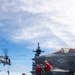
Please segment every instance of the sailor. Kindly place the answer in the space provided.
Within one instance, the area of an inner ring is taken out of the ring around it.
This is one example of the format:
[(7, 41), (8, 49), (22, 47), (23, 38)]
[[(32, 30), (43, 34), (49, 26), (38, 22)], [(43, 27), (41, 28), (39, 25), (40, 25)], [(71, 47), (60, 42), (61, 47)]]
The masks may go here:
[(24, 73), (22, 73), (22, 75), (27, 75)]
[(44, 63), (45, 75), (50, 75), (51, 73), (50, 74), (51, 70), (51, 66), (48, 61), (44, 61)]
[(9, 69), (8, 72), (7, 70), (8, 75), (10, 75)]
[(41, 69), (40, 65), (37, 65), (36, 68), (36, 75), (41, 75)]

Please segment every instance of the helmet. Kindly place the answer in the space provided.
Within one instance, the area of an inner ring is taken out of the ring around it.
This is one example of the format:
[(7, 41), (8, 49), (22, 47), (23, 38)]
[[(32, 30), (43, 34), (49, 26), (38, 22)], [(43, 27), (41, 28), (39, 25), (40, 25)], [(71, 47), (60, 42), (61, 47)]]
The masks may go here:
[(46, 61), (45, 59), (44, 63), (48, 63), (47, 59)]
[(35, 65), (38, 67), (39, 67), (39, 65)]

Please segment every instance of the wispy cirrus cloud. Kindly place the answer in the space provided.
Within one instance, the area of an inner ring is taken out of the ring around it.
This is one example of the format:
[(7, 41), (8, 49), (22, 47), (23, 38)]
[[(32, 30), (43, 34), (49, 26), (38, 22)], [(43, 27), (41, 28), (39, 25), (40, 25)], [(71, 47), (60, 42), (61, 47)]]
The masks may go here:
[(1, 1), (0, 10), (1, 10), (0, 15), (1, 13), (0, 22), (0, 32), (1, 36), (0, 37), (4, 37), (12, 41), (17, 42), (31, 42), (33, 43), (38, 41), (42, 42), (42, 47), (53, 48), (53, 47), (57, 48), (62, 47), (73, 47), (75, 46), (74, 41), (75, 43), (75, 35), (74, 31), (75, 33), (74, 27), (75, 29), (74, 22), (75, 24), (74, 20), (75, 10), (74, 12), (75, 1), (73, 0), (69, 1), (71, 0), (66, 1), (64, 0), (63, 1), (59, 0), (42, 0), (44, 1), (37, 0), (39, 1), (35, 0), (36, 1), (31, 0), (27, 1), (28, 0), (20, 0), (22, 1), (15, 0), (11, 0), (11, 2), (7, 0), (8, 1), (3, 0), (5, 1)]

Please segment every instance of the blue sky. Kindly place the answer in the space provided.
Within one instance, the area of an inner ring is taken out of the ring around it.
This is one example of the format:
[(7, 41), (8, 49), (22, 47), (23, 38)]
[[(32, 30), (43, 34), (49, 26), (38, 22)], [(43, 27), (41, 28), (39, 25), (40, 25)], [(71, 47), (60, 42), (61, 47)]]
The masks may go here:
[[(46, 54), (51, 53), (61, 48), (66, 47), (74, 48), (75, 46), (75, 12), (75, 0), (0, 0), (0, 54), (3, 55), (4, 55), (2, 49), (4, 49), (4, 48), (9, 50), (8, 54), (10, 57), (12, 62), (12, 66), (11, 64), (10, 69), (11, 75), (21, 75), (22, 72), (24, 72), (28, 75), (32, 75), (30, 73), (32, 66), (32, 62), (31, 58), (35, 57), (34, 56), (34, 53), (31, 51), (34, 50), (37, 48), (37, 42), (40, 42), (41, 49), (46, 51), (42, 54)], [(0, 73), (1, 75), (5, 75), (8, 68), (8, 66), (3, 67), (1, 63), (0, 66), (1, 71)], [(21, 55), (24, 54), (26, 55), (24, 57), (20, 57), (16, 55)]]

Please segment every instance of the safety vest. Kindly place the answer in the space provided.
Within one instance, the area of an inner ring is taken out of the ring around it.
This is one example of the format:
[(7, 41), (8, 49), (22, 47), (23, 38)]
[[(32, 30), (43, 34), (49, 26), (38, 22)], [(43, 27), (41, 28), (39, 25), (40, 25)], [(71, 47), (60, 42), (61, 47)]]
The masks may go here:
[(40, 66), (36, 66), (36, 73), (41, 72), (41, 67)]
[(45, 63), (45, 70), (51, 70), (51, 65), (49, 63)]

